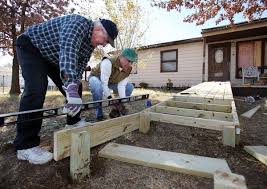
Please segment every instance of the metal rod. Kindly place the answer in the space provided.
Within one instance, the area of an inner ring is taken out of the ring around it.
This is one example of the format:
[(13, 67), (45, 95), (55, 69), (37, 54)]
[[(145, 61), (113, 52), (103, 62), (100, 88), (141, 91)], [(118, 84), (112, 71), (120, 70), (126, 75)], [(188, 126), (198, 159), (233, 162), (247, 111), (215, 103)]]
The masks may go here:
[[(62, 106), (63, 107), (49, 108), (32, 110), (17, 112), (10, 113), (0, 114), (0, 127), (4, 126), (5, 125), (10, 125), (25, 122), (42, 119), (53, 117), (62, 116), (62, 115), (66, 115), (68, 114), (62, 112), (64, 107)], [(81, 109), (81, 111), (83, 111), (91, 109), (95, 109), (95, 108), (100, 106), (102, 107), (106, 107), (114, 105), (120, 103), (126, 103), (138, 101), (147, 99), (149, 98), (149, 94), (143, 94), (145, 95), (140, 95), (127, 97), (123, 98), (116, 98), (112, 99), (95, 101), (91, 102), (83, 103)], [(24, 118), (23, 121), (11, 121), (7, 122), (5, 118), (12, 117), (16, 117), (20, 115), (27, 116), (32, 115), (30, 114), (36, 113), (43, 114), (39, 117), (33, 118)]]

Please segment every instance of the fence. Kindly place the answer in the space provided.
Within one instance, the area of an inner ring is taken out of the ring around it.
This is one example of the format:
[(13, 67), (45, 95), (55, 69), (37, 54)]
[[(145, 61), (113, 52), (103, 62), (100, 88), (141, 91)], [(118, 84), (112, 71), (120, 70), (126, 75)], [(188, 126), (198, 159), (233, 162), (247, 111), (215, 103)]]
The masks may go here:
[(10, 75), (0, 75), (0, 93), (3, 94), (8, 93), (10, 89), (12, 76)]
[[(10, 75), (0, 75), (0, 94), (8, 94), (10, 90), (11, 86), (11, 84), (12, 76)], [(47, 90), (52, 91), (58, 90), (57, 88), (50, 78), (48, 78), (48, 86)], [(20, 84), (21, 92), (23, 91), (24, 87), (24, 81), (22, 77), (20, 77)]]

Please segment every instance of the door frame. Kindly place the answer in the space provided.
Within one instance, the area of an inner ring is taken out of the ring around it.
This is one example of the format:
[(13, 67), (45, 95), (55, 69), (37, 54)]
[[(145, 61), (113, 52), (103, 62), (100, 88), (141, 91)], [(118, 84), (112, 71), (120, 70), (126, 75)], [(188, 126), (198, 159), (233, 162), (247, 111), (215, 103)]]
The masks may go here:
[(228, 66), (225, 67), (229, 69), (225, 70), (227, 71), (223, 70), (223, 74), (228, 74), (226, 75), (227, 76), (223, 75), (223, 81), (230, 81), (231, 61), (230, 63), (231, 57), (231, 43), (229, 42), (224, 42), (226, 43), (222, 43), (208, 44), (208, 81), (212, 81), (214, 77), (212, 77), (210, 76), (211, 72), (211, 70), (210, 70), (212, 66), (210, 65), (213, 63), (212, 56), (212, 49), (217, 48), (226, 48), (224, 53), (226, 53), (225, 61), (227, 62)]

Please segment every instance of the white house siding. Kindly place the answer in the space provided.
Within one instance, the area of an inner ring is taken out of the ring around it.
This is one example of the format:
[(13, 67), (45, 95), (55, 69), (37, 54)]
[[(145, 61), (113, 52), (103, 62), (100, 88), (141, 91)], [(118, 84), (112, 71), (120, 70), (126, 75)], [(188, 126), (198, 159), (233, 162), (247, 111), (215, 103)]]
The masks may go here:
[[(202, 82), (202, 74), (203, 52), (203, 42), (194, 42), (190, 43), (175, 45), (164, 47), (153, 48), (141, 50), (138, 51), (138, 57), (137, 74), (131, 74), (130, 77), (131, 82), (136, 84), (136, 86), (139, 86), (139, 83), (144, 82), (149, 84), (149, 87), (160, 87), (165, 86), (169, 78), (174, 83), (174, 87), (185, 86), (190, 86), (198, 84)], [(167, 50), (172, 50), (174, 49), (178, 49), (178, 72), (165, 72), (161, 73), (160, 71), (161, 61), (160, 52)]]

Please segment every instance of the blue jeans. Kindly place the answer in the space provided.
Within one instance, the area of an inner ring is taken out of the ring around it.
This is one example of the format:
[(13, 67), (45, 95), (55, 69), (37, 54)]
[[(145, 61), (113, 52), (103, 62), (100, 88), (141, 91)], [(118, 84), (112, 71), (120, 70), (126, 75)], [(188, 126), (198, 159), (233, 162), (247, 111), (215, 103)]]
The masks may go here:
[[(25, 83), (25, 87), (23, 93), (21, 97), (19, 111), (25, 111), (30, 110), (39, 109), (43, 108), (43, 106), (46, 94), (48, 82), (47, 77), (50, 77), (59, 89), (62, 94), (66, 96), (65, 92), (62, 87), (63, 83), (60, 77), (60, 73), (59, 66), (46, 60), (41, 54), (37, 48), (32, 44), (29, 38), (25, 34), (18, 37), (16, 44), (16, 50), (18, 61), (19, 61)], [(40, 138), (39, 133), (41, 128), (42, 122), (41, 118), (36, 120), (19, 123), (17, 125), (17, 132), (14, 144), (17, 150), (27, 149), (40, 145)], [(29, 119), (34, 119), (42, 116), (42, 113), (33, 113), (28, 115), (19, 115), (17, 119), (19, 121), (23, 121)], [(71, 125), (77, 123), (80, 119), (80, 112), (74, 117), (67, 116), (67, 124)], [(79, 87), (79, 95), (82, 96), (82, 84)]]
[[(101, 82), (99, 78), (95, 76), (91, 76), (89, 77), (89, 81), (90, 89), (92, 94), (93, 100), (94, 101), (102, 100), (103, 96), (103, 90)], [(132, 92), (134, 88), (133, 84), (132, 84), (128, 82), (126, 86), (126, 92), (125, 90), (126, 96), (131, 96)], [(96, 105), (96, 117), (97, 119), (103, 117), (103, 114), (102, 107), (98, 105), (97, 107)], [(107, 86), (115, 92), (118, 92), (118, 88), (117, 90), (118, 84), (110, 84)]]

